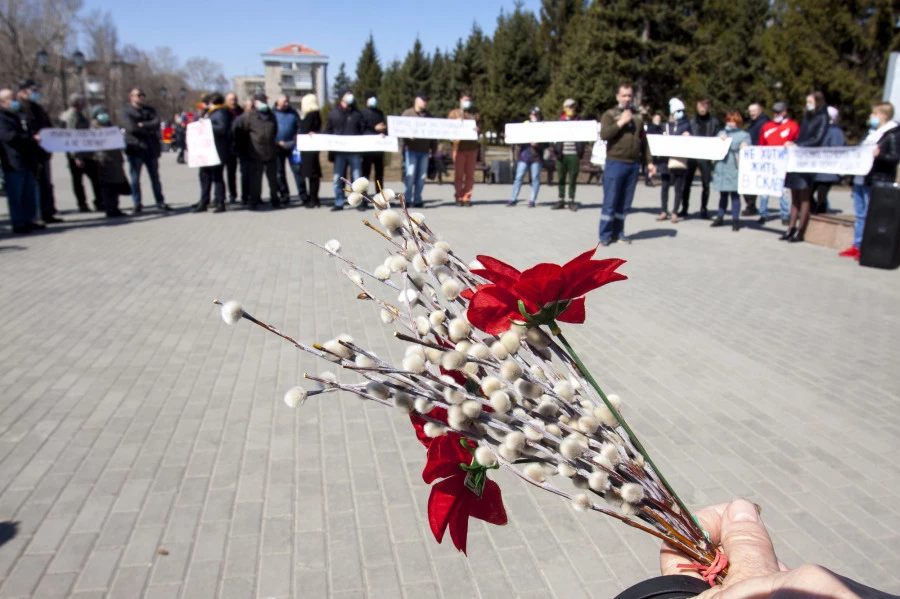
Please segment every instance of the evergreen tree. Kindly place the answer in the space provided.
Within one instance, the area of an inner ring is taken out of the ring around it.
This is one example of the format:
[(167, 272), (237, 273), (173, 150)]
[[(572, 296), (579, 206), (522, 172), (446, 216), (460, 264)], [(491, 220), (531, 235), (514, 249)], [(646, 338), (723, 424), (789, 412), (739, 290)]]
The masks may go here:
[(541, 0), (540, 18), (541, 40), (551, 72), (560, 66), (562, 58), (564, 44), (568, 36), (570, 23), (584, 11), (584, 0)]
[(421, 92), (429, 93), (431, 66), (429, 58), (424, 52), (420, 39), (417, 37), (412, 48), (407, 55), (401, 68), (400, 87), (406, 105), (411, 106), (416, 93)]
[(412, 98), (405, 97), (402, 87), (402, 64), (395, 59), (384, 71), (379, 99), (380, 106), (386, 115), (399, 115), (406, 109), (412, 105)]
[(465, 90), (471, 91), (474, 96), (473, 101), (478, 104), (484, 101), (487, 91), (487, 67), (491, 44), (491, 40), (485, 36), (478, 24), (473, 24), (473, 28), (465, 43), (458, 41), (454, 54), (451, 82), (454, 93), (453, 103), (454, 107), (458, 104), (459, 93)]
[(490, 130), (501, 131), (506, 123), (520, 121), (527, 117), (529, 108), (535, 105), (546, 90), (548, 80), (539, 24), (532, 12), (522, 10), (522, 2), (517, 2), (513, 14), (507, 15), (502, 12), (498, 18), (488, 61), (488, 93), (481, 105), (486, 128)]
[(340, 100), (342, 92), (345, 90), (352, 89), (353, 83), (346, 72), (346, 65), (342, 62), (340, 65), (338, 73), (335, 78), (333, 86), (333, 98), (336, 104)]
[(743, 112), (750, 103), (759, 102), (766, 106), (771, 105), (772, 97), (762, 46), (770, 0), (704, 0), (702, 9), (699, 14), (695, 45), (683, 84), (686, 97), (682, 98), (688, 105), (701, 97), (708, 97), (712, 102), (712, 110), (721, 116), (727, 110), (738, 110)]
[(356, 67), (356, 73), (355, 92), (358, 97), (362, 98), (367, 91), (371, 91), (378, 95), (381, 87), (383, 75), (373, 37), (371, 33), (363, 48)]
[(574, 21), (569, 41), (565, 45), (563, 60), (553, 84), (544, 99), (544, 103), (555, 112), (560, 110), (562, 102), (567, 96), (578, 100), (583, 116), (598, 117), (615, 103), (616, 88), (622, 80), (634, 83), (636, 105), (643, 105), (649, 108), (664, 108), (669, 97), (682, 94), (681, 85), (689, 67), (686, 61), (691, 51), (700, 0), (623, 0), (615, 3), (593, 0), (583, 16)]
[(430, 93), (429, 111), (438, 116), (445, 116), (457, 103), (457, 96), (452, 88), (451, 81), (452, 60), (444, 55), (439, 49), (435, 49), (431, 62), (431, 69), (429, 85)]
[(787, 101), (796, 117), (801, 117), (806, 94), (814, 90), (823, 91), (828, 103), (839, 108), (850, 136), (858, 138), (864, 130), (871, 102), (880, 100), (890, 50), (897, 50), (900, 38), (894, 26), (899, 15), (890, 0), (775, 0), (772, 9), (772, 22), (764, 36), (763, 49), (777, 99)]

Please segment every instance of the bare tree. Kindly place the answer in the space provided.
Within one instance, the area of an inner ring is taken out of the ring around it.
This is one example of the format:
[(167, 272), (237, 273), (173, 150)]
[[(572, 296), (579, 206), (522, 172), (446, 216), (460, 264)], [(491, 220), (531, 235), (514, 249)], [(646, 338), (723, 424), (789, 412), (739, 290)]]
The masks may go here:
[(209, 91), (217, 90), (222, 91), (228, 86), (228, 81), (224, 75), (222, 63), (215, 62), (203, 57), (193, 57), (186, 61), (184, 68), (186, 79), (191, 87), (196, 90)]

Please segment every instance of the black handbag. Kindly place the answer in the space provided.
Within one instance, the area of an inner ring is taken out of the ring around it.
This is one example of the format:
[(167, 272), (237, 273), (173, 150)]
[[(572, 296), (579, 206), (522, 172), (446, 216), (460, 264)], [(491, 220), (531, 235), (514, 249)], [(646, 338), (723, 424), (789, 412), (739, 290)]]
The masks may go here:
[(427, 174), (426, 172), (427, 179), (432, 180), (436, 178), (437, 174), (437, 166), (436, 161), (434, 156), (430, 156), (428, 161), (427, 170)]

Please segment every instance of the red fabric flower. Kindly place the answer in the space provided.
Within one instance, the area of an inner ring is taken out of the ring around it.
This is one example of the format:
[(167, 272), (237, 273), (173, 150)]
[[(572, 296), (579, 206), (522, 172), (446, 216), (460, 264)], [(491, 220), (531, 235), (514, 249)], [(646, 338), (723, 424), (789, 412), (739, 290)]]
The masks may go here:
[(473, 326), (490, 334), (499, 334), (509, 329), (513, 321), (522, 321), (523, 317), (519, 309), (519, 300), (523, 302), (526, 312), (539, 323), (555, 320), (571, 323), (583, 323), (585, 319), (585, 294), (608, 283), (628, 278), (615, 270), (625, 262), (620, 259), (592, 260), (596, 247), (578, 256), (564, 265), (541, 263), (523, 272), (490, 256), (476, 256), (484, 268), (471, 271), (491, 282), (477, 287), (474, 292), (467, 289), (463, 296), (470, 300), (467, 318)]
[(436, 540), (441, 543), (445, 532), (448, 528), (454, 546), (465, 554), (469, 516), (497, 525), (506, 525), (507, 518), (499, 487), (496, 482), (486, 479), (486, 469), (477, 467), (468, 471), (462, 468), (462, 464), (471, 465), (474, 459), (472, 453), (461, 446), (462, 435), (451, 432), (434, 439), (428, 450), (428, 460), (422, 477), (429, 484), (440, 477), (444, 479), (432, 486), (428, 504), (429, 523)]

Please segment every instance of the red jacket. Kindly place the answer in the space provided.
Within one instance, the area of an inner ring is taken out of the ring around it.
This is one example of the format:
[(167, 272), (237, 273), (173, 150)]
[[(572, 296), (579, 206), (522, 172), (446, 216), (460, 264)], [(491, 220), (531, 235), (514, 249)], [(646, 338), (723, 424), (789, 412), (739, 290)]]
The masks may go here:
[(781, 123), (770, 121), (763, 126), (760, 135), (759, 142), (759, 146), (784, 146), (786, 142), (796, 141), (799, 134), (799, 124), (795, 121), (790, 119), (786, 119)]

